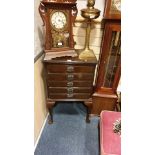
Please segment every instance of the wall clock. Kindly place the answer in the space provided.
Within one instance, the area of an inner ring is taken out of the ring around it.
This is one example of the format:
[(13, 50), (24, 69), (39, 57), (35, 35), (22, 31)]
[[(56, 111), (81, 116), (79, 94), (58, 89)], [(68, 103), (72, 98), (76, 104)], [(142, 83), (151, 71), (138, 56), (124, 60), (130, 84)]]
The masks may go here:
[(121, 19), (121, 0), (105, 0), (105, 4), (104, 15), (104, 19)]
[(43, 25), (45, 26), (45, 47), (44, 51), (47, 52), (54, 52), (66, 50), (74, 49), (73, 30), (73, 24), (75, 20), (77, 13), (76, 0), (42, 0), (39, 7), (39, 12), (41, 16), (43, 21)]

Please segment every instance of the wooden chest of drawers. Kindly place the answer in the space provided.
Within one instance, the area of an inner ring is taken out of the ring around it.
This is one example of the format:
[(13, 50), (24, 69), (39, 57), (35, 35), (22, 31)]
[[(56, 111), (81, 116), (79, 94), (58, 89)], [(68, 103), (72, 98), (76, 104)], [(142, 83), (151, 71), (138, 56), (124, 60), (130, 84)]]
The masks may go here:
[(44, 60), (45, 71), (45, 75), (47, 91), (47, 106), (51, 115), (51, 119), (50, 122), (54, 121), (53, 120), (52, 115), (52, 109), (55, 103), (55, 101), (84, 101), (84, 103), (87, 107), (87, 111), (88, 111), (86, 120), (89, 122), (89, 116), (88, 116), (92, 103), (92, 99), (91, 99), (93, 92), (93, 88), (94, 74), (97, 61), (96, 58), (90, 60), (84, 61), (77, 58), (65, 57), (61, 58), (57, 58), (50, 60)]

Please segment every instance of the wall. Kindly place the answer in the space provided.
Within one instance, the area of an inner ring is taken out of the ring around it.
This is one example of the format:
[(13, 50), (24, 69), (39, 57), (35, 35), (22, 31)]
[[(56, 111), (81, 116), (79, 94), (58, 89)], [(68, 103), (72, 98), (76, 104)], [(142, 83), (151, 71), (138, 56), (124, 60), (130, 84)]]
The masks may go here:
[(42, 57), (40, 57), (34, 64), (34, 143), (35, 143), (37, 139), (43, 124), (47, 114), (47, 112), (45, 104), (45, 93), (44, 82), (42, 76), (43, 69), (43, 65), (41, 61), (42, 59)]
[(40, 19), (40, 15), (38, 9), (40, 2), (40, 0), (34, 0), (34, 57), (35, 57), (42, 51), (43, 47), (43, 38), (44, 40), (43, 35), (43, 29), (42, 27), (43, 23), (41, 17)]
[[(45, 94), (43, 82), (41, 74), (42, 74), (43, 65), (41, 62), (41, 56), (34, 64), (34, 144), (35, 144), (41, 129), (44, 121), (47, 114), (47, 113), (45, 105)], [(34, 0), (34, 57), (36, 58), (43, 49), (43, 40), (42, 19), (41, 19), (38, 11), (38, 7), (40, 2), (40, 0)]]

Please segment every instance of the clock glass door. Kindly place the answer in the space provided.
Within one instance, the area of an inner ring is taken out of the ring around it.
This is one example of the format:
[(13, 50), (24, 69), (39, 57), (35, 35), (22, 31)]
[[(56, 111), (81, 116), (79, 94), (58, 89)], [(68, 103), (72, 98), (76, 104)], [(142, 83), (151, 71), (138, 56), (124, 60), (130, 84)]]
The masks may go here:
[(105, 63), (106, 61), (105, 66), (105, 72), (104, 76), (103, 85), (105, 87), (109, 87), (110, 89), (113, 85), (114, 81), (118, 66), (120, 62), (121, 48), (120, 49), (121, 45), (121, 32), (119, 31), (112, 31), (112, 35), (110, 44), (109, 48), (109, 52), (106, 58)]
[(70, 34), (69, 29), (69, 25), (70, 19), (68, 18), (69, 16), (69, 10), (55, 10), (50, 12), (50, 18), (51, 32), (52, 38), (51, 42), (52, 44), (52, 48), (65, 48), (70, 46), (69, 43), (69, 38)]
[(117, 23), (107, 23), (105, 27), (105, 34), (104, 34), (102, 43), (101, 47), (101, 51), (100, 55), (99, 62), (96, 84), (96, 89), (102, 92), (106, 92), (113, 93), (116, 89), (117, 88), (120, 77), (121, 70), (120, 66), (121, 68), (121, 28), (120, 24), (116, 22)]

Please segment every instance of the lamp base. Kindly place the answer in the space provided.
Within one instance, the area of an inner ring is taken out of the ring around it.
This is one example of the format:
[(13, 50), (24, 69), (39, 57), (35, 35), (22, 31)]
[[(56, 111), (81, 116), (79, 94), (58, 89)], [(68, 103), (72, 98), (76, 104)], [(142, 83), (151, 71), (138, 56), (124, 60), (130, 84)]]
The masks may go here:
[(86, 60), (91, 59), (95, 57), (96, 57), (93, 51), (94, 50), (88, 49), (81, 49), (83, 50), (79, 50), (79, 59)]

